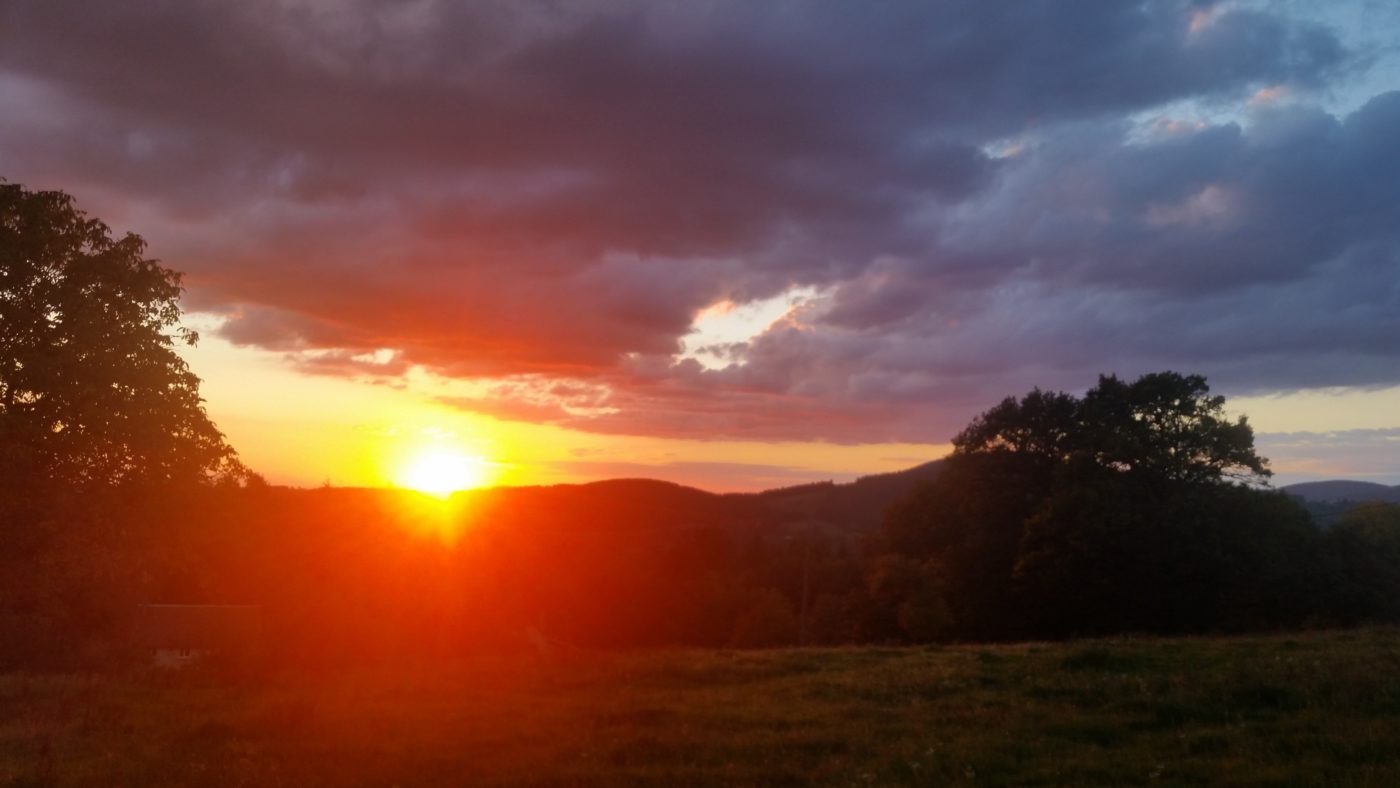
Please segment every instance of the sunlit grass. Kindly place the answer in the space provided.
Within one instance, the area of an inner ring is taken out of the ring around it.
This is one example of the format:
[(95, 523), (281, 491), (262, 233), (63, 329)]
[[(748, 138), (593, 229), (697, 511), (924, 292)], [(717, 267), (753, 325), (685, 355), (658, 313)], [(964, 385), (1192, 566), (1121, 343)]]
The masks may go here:
[(487, 657), (432, 668), (278, 675), (255, 682), (197, 674), (119, 678), (16, 675), (0, 677), (0, 785), (670, 785), (677, 784), (972, 785), (1295, 784), (1299, 785), (1400, 784), (1400, 631), (1385, 629), (1292, 636), (1165, 640), (1127, 639), (992, 647), (878, 648), (736, 652), (603, 653), (561, 650), (549, 656)]

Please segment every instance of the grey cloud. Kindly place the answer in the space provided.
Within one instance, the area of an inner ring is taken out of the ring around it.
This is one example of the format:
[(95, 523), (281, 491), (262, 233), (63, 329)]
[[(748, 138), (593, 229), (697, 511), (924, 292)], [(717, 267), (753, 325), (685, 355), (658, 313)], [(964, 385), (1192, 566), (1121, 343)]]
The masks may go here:
[[(95, 214), (131, 222), (166, 262), (189, 271), (189, 306), (228, 316), (223, 335), (235, 342), (294, 353), (303, 367), (330, 374), (387, 374), (355, 360), (382, 347), (396, 350), (392, 370), (418, 364), (447, 376), (497, 379), (495, 393), (458, 406), (596, 431), (710, 437), (943, 440), (975, 410), (1029, 385), (1086, 387), (1097, 372), (1173, 367), (1206, 372), (1236, 391), (1399, 381), (1400, 94), (1385, 94), (1346, 118), (1301, 106), (1260, 109), (1240, 123), (1143, 135), (1134, 114), (1192, 100), (1230, 107), (1265, 85), (1323, 90), (1355, 63), (1332, 31), (1275, 14), (1201, 2), (837, 3), (490, 3), (142, 2), (98, 5), (57, 1), (0, 6), (0, 103), (0, 151), (0, 174), (34, 187), (66, 188)], [(698, 311), (718, 301), (767, 298), (801, 284), (826, 293), (713, 370), (673, 358)], [(550, 377), (609, 392), (598, 408), (566, 408), (568, 392), (533, 393)]]

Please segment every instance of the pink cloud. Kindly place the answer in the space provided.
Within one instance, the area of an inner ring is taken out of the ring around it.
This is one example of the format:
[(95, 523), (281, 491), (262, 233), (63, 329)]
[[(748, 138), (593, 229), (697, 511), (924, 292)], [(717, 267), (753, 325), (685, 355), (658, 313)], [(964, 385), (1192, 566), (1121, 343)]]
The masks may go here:
[[(1395, 381), (1395, 315), (1398, 99), (1387, 95), (1345, 117), (1293, 105), (1262, 108), (1247, 123), (1164, 127), (1146, 141), (1130, 139), (1128, 119), (1191, 100), (1241, 104), (1267, 85), (1317, 87), (1337, 78), (1351, 55), (1330, 30), (1269, 13), (1187, 4), (1105, 4), (1088, 25), (1054, 2), (887, 5), (878, 11), (821, 3), (799, 17), (765, 4), (557, 6), (551, 3), (341, 4), (308, 14), (286, 5), (124, 3), (96, 5), (54, 1), (6, 7), (0, 31), (0, 105), (0, 161), (26, 186), (69, 189), (92, 212), (148, 237), (154, 255), (188, 272), (188, 308), (224, 315), (223, 336), (238, 344), (280, 351), (304, 371), (385, 380), (415, 368), (478, 387), (456, 407), (599, 432), (709, 438), (808, 438), (838, 441), (943, 440), (981, 407), (1031, 386), (1085, 387), (1097, 373), (1171, 367), (1205, 372), (1240, 390)], [(777, 296), (796, 287), (825, 294), (747, 341), (727, 343), (705, 357), (711, 369), (677, 355), (700, 313)]]

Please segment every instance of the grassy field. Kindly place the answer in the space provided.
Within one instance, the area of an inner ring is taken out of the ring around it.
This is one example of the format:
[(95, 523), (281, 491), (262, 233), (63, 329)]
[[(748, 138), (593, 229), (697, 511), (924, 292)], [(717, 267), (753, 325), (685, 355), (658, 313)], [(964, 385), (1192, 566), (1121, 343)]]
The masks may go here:
[(428, 670), (325, 673), (236, 681), (198, 674), (123, 677), (0, 675), (0, 786), (127, 785), (131, 786), (510, 785), (889, 785), (1084, 785), (1089, 784), (1400, 785), (1400, 630), (1372, 630), (1250, 638), (1126, 639), (988, 647), (868, 648), (750, 652), (568, 653), (543, 662), (490, 660)]

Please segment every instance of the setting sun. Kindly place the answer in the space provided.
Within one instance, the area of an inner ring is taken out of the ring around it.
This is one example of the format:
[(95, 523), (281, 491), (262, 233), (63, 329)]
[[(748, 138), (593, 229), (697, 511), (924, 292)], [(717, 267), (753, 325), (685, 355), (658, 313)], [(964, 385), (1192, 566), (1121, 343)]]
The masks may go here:
[(489, 464), (483, 458), (471, 456), (447, 449), (433, 449), (423, 451), (409, 459), (398, 475), (396, 481), (401, 486), (433, 495), (445, 496), (457, 491), (483, 486), (490, 481)]

